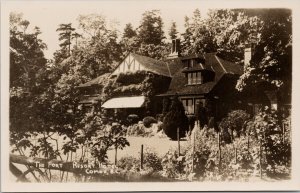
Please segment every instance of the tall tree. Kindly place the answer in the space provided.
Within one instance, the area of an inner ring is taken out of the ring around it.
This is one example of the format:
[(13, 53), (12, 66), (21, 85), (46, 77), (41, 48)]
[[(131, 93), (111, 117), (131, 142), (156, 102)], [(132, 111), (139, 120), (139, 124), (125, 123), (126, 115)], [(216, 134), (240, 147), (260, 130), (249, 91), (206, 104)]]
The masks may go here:
[(62, 42), (59, 44), (62, 48), (62, 49), (66, 50), (68, 54), (69, 57), (71, 53), (71, 43), (73, 31), (75, 31), (75, 28), (72, 28), (72, 24), (70, 23), (67, 24), (60, 24), (58, 29), (56, 31), (60, 32), (59, 35), (59, 40)]
[(108, 23), (103, 15), (93, 14), (87, 15), (80, 15), (78, 18), (80, 29), (82, 29), (84, 33), (82, 34), (83, 40), (79, 46), (78, 44), (78, 49), (74, 55), (75, 61), (82, 64), (86, 66), (89, 78), (94, 78), (110, 71), (121, 59), (122, 53), (121, 46), (118, 40), (118, 32), (114, 26), (110, 23)]
[(143, 44), (148, 44), (159, 45), (161, 44), (163, 39), (165, 38), (163, 28), (163, 23), (162, 19), (160, 15), (160, 11), (158, 10), (153, 10), (151, 11), (145, 11), (147, 12), (143, 13), (142, 18), (140, 25), (138, 29), (138, 35), (139, 41)]
[(136, 36), (137, 34), (135, 30), (134, 30), (132, 25), (131, 23), (127, 23), (124, 29), (123, 36), (123, 38), (132, 38)]
[(45, 114), (40, 112), (42, 110), (47, 110), (40, 108), (39, 98), (48, 86), (46, 77), (44, 75), (48, 68), (46, 59), (43, 52), (46, 46), (39, 37), (40, 31), (38, 27), (35, 27), (31, 33), (26, 32), (24, 25), (26, 23), (26, 29), (30, 27), (30, 22), (22, 18), (22, 14), (11, 13), (10, 16), (10, 91), (10, 98), (9, 102), (10, 108), (10, 125), (11, 139), (13, 140), (17, 138), (21, 139), (27, 136), (23, 134), (29, 131), (42, 129), (45, 124), (40, 124), (42, 119)]
[(26, 29), (29, 25), (29, 21), (22, 19), (22, 15), (13, 13), (10, 16), (10, 87), (21, 87), (31, 90), (38, 75), (38, 71), (45, 69), (47, 61), (44, 55), (43, 50), (47, 48), (47, 47), (38, 36), (41, 32), (36, 27), (33, 33), (25, 33), (24, 27), (24, 23), (26, 23)]
[(132, 25), (133, 24), (129, 23), (125, 26), (124, 30), (121, 43), (124, 51), (125, 55), (130, 52), (136, 52), (138, 50), (139, 44), (137, 36), (137, 34), (136, 30), (134, 30)]
[(182, 34), (183, 40), (181, 44), (181, 54), (183, 55), (187, 55), (192, 54), (192, 48), (191, 50), (192, 40), (192, 36), (193, 34), (192, 29), (190, 24), (190, 20), (188, 16), (185, 16), (184, 20), (185, 20), (184, 26), (185, 28), (185, 32)]
[(178, 33), (177, 29), (176, 22), (172, 22), (171, 25), (170, 29), (169, 30), (169, 35), (172, 41), (172, 39), (177, 39), (177, 35)]
[(137, 52), (138, 53), (142, 55), (148, 56), (153, 58), (160, 59), (164, 58), (169, 52), (168, 48), (164, 42), (163, 40), (165, 39), (163, 28), (163, 22), (159, 10), (154, 10), (150, 11), (146, 11), (142, 16), (142, 19), (140, 25), (138, 29), (138, 36), (137, 34), (139, 48)]

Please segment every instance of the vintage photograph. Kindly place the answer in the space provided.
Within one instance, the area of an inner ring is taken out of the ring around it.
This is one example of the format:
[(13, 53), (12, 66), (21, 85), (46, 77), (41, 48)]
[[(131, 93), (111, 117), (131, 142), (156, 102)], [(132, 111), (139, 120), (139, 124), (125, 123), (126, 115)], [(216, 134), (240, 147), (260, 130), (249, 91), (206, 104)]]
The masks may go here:
[(19, 184), (38, 183), (51, 183), (158, 182), (162, 183), (177, 182), (237, 182), (248, 183), (257, 182), (276, 183), (292, 181), (292, 136), (293, 130), (291, 122), (292, 107), (293, 31), (293, 12), (291, 8), (279, 7), (232, 7), (219, 8), (200, 1), (128, 1), (59, 2), (35, 1), (27, 3), (15, 1), (9, 12), (9, 28), (8, 66), (9, 102), (9, 128), (1, 128), (9, 130), (9, 146), (5, 156), (9, 157), (9, 172), (6, 176), (10, 182)]

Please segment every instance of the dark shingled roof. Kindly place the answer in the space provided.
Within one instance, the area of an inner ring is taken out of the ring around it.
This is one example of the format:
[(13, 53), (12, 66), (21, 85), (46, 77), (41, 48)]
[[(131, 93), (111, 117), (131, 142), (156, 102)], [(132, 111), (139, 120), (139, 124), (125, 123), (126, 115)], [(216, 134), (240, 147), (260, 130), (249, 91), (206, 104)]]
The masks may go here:
[(132, 53), (132, 56), (141, 64), (147, 68), (147, 70), (160, 75), (171, 77), (173, 72), (172, 71), (174, 70), (170, 69), (169, 64), (163, 61), (161, 61), (148, 57)]
[[(170, 84), (169, 89), (166, 93), (162, 94), (163, 95), (173, 95), (176, 93), (180, 95), (187, 95), (206, 94), (210, 92), (222, 77), (223, 75), (228, 74), (241, 75), (243, 71), (243, 67), (237, 64), (224, 60), (216, 55), (216, 53), (206, 53), (203, 55), (205, 59), (205, 63), (201, 65), (188, 69), (184, 68), (177, 71), (173, 77)], [(186, 85), (188, 84), (187, 79), (184, 72), (198, 71), (200, 70), (209, 70), (214, 72), (215, 74), (215, 79), (214, 81), (196, 85)]]
[(104, 74), (83, 84), (81, 84), (77, 87), (80, 88), (87, 87), (100, 84), (103, 84), (103, 80), (109, 76), (110, 74), (111, 73), (107, 73), (105, 74)]

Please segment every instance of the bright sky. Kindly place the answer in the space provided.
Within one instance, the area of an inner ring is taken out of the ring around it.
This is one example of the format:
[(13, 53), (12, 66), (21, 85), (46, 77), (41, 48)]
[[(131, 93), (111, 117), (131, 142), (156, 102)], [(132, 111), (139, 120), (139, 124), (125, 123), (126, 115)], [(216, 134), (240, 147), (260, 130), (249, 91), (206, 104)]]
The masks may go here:
[(172, 21), (176, 21), (178, 31), (183, 33), (184, 27), (184, 15), (192, 16), (194, 10), (198, 7), (203, 17), (205, 17), (209, 9), (224, 8), (254, 8), (291, 7), (291, 1), (283, 2), (280, 0), (271, 0), (265, 1), (253, 0), (249, 1), (243, 0), (93, 0), (95, 1), (80, 0), (74, 1), (68, 0), (54, 0), (50, 1), (44, 0), (34, 0), (12, 1), (4, 0), (6, 4), (5, 11), (12, 11), (21, 12), (24, 14), (23, 18), (29, 20), (32, 28), (36, 26), (40, 27), (42, 33), (40, 37), (48, 46), (48, 50), (44, 51), (47, 58), (51, 58), (54, 51), (59, 49), (58, 33), (56, 31), (60, 23), (72, 23), (73, 27), (77, 28), (78, 24), (76, 20), (79, 14), (84, 15), (93, 13), (105, 15), (108, 21), (116, 21), (119, 23), (118, 30), (122, 33), (126, 23), (132, 23), (135, 28), (139, 25), (141, 19), (142, 13), (149, 10), (158, 9), (161, 11), (161, 15), (163, 19), (165, 32), (169, 29)]
[(177, 29), (181, 32), (183, 32), (184, 16), (192, 16), (194, 10), (198, 8), (203, 16), (206, 15), (208, 8), (203, 5), (198, 1), (191, 1), (187, 3), (183, 1), (126, 1), (114, 0), (108, 1), (104, 1), (77, 1), (73, 2), (63, 1), (54, 1), (50, 2), (44, 1), (26, 1), (26, 3), (15, 3), (12, 10), (24, 13), (23, 18), (29, 20), (32, 28), (36, 26), (40, 27), (42, 33), (40, 37), (48, 46), (48, 50), (45, 51), (46, 57), (50, 58), (55, 50), (59, 49), (58, 34), (56, 30), (59, 24), (64, 23), (72, 23), (75, 28), (78, 27), (77, 19), (78, 15), (83, 14), (99, 13), (106, 16), (107, 20), (116, 21), (120, 24), (117, 27), (122, 34), (124, 28), (127, 23), (132, 23), (134, 27), (138, 27), (143, 13), (148, 10), (157, 9), (161, 10), (161, 15), (163, 19), (165, 31), (169, 29), (172, 21), (177, 22)]

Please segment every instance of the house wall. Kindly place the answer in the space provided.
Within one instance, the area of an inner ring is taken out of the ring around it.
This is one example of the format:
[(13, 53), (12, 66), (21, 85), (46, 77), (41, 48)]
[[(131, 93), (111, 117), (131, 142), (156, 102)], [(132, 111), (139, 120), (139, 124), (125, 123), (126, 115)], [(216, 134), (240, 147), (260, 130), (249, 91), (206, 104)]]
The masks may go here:
[(111, 74), (116, 75), (120, 73), (133, 72), (145, 70), (147, 69), (136, 60), (135, 59), (130, 53), (124, 60), (115, 70), (115, 71)]

